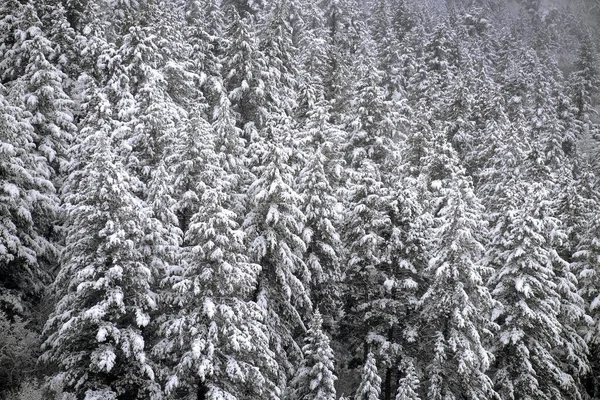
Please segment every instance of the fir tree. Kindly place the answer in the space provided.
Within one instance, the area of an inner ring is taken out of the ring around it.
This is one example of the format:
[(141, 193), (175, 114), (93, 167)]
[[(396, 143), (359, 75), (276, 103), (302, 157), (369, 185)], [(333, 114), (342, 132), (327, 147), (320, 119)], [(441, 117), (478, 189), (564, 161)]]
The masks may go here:
[(379, 400), (381, 391), (381, 379), (378, 374), (376, 360), (372, 352), (369, 352), (364, 365), (361, 378), (361, 382), (354, 398), (356, 400)]
[(336, 196), (336, 184), (340, 177), (341, 168), (339, 156), (339, 144), (344, 134), (328, 122), (329, 116), (325, 102), (321, 100), (309, 113), (308, 120), (303, 128), (306, 138), (302, 146), (312, 153), (300, 172), (296, 186), (303, 199), (301, 208), (306, 217), (303, 234), (307, 247), (307, 251), (304, 257), (311, 272), (311, 298), (323, 313), (326, 325), (330, 330), (338, 321), (341, 310), (341, 295), (340, 290), (342, 274), (341, 265), (343, 254), (343, 245), (338, 229), (341, 217), (337, 210), (339, 201)]
[(222, 75), (227, 92), (232, 105), (232, 110), (236, 116), (236, 124), (242, 131), (247, 146), (258, 137), (258, 133), (265, 125), (269, 117), (265, 91), (266, 85), (264, 73), (265, 68), (261, 54), (258, 49), (257, 41), (246, 19), (241, 18), (237, 11), (230, 9), (229, 13), (230, 23), (227, 30), (227, 37), (230, 38), (228, 45), (224, 50), (224, 62)]
[(44, 158), (35, 151), (35, 132), (29, 121), (30, 115), (18, 107), (10, 105), (4, 96), (4, 87), (0, 86), (0, 204), (0, 272), (3, 278), (0, 288), (0, 309), (10, 316), (19, 315), (27, 315), (31, 310), (32, 306), (42, 295), (44, 286), (51, 282), (50, 271), (43, 261), (45, 257), (54, 258), (54, 246), (49, 242), (44, 229), (48, 222), (55, 220), (59, 203), (54, 187), (50, 181), (51, 172)]
[[(496, 234), (493, 243), (494, 253), (491, 260), (497, 269), (490, 282), (493, 296), (502, 306), (492, 314), (501, 327), (494, 343), (496, 359), (494, 378), (495, 387), (502, 398), (550, 398), (568, 395), (579, 399), (581, 395), (577, 382), (578, 374), (585, 373), (587, 350), (563, 323), (561, 313), (571, 313), (570, 317), (580, 320), (581, 315), (573, 312), (577, 307), (571, 294), (565, 294), (564, 282), (557, 278), (557, 271), (562, 275), (561, 269), (568, 266), (558, 255), (552, 246), (555, 241), (564, 238), (558, 221), (552, 215), (549, 208), (551, 203), (544, 199), (544, 190), (538, 185), (521, 183), (505, 187), (507, 198), (513, 199), (507, 205), (507, 211), (499, 220), (495, 230)], [(576, 372), (562, 363), (567, 360), (582, 369)], [(539, 376), (546, 377), (542, 381)]]
[(326, 334), (322, 331), (322, 319), (318, 309), (314, 314), (305, 338), (305, 344), (302, 349), (303, 355), (303, 359), (299, 368), (291, 384), (292, 392), (290, 399), (315, 400), (332, 400), (336, 399), (336, 390), (334, 384), (337, 379), (334, 372), (333, 352), (330, 346), (330, 341)]
[(42, 360), (57, 367), (51, 384), (79, 397), (92, 395), (94, 391), (103, 390), (116, 398), (159, 398), (161, 391), (154, 379), (154, 371), (146, 352), (143, 330), (150, 322), (150, 313), (156, 306), (156, 297), (150, 289), (153, 274), (152, 267), (145, 264), (139, 250), (148, 218), (147, 209), (132, 193), (132, 180), (116, 158), (109, 141), (105, 125), (95, 129), (90, 125), (87, 136), (76, 150), (83, 167), (70, 173), (71, 191), (67, 198), (67, 244), (62, 259), (63, 265), (54, 285), (58, 301), (46, 324)]
[(11, 48), (5, 51), (3, 60), (0, 64), (0, 70), (4, 79), (12, 80), (8, 89), (15, 91), (14, 98), (21, 98), (24, 106), (31, 112), (31, 124), (35, 130), (35, 136), (36, 150), (46, 158), (53, 171), (53, 181), (59, 185), (61, 174), (65, 172), (67, 150), (75, 130), (72, 113), (73, 104), (68, 95), (64, 92), (63, 87), (66, 76), (61, 70), (51, 63), (55, 53), (52, 44), (44, 34), (42, 24), (32, 3), (18, 7), (15, 37), (17, 38)]
[(260, 266), (249, 261), (244, 244), (244, 235), (236, 222), (236, 214), (222, 207), (229, 202), (230, 190), (222, 172), (215, 168), (210, 175), (203, 176), (204, 187), (199, 197), (199, 207), (192, 217), (186, 235), (182, 264), (169, 272), (165, 282), (171, 287), (170, 304), (174, 311), (161, 326), (161, 333), (164, 338), (155, 348), (155, 352), (168, 358), (173, 365), (166, 384), (166, 393), (174, 393), (177, 388), (209, 398), (254, 398), (279, 399), (278, 389), (274, 381), (277, 370), (277, 364), (268, 346), (268, 336), (263, 311), (250, 298), (256, 288)]
[(405, 375), (399, 379), (397, 392), (395, 400), (420, 400), (419, 392), (420, 386), (420, 381), (415, 368), (415, 360), (410, 358), (405, 358), (402, 362), (401, 371)]
[(432, 190), (439, 190), (439, 194), (434, 192), (435, 202), (439, 204), (433, 218), (431, 236), (429, 265), (423, 272), (428, 282), (427, 290), (420, 300), (417, 309), (420, 329), (419, 336), (429, 339), (417, 342), (419, 361), (424, 372), (422, 381), (428, 398), (435, 399), (466, 397), (476, 399), (488, 399), (496, 397), (490, 379), (485, 374), (491, 364), (492, 355), (483, 344), (486, 337), (490, 338), (494, 327), (490, 320), (490, 313), (493, 303), (491, 296), (483, 282), (483, 277), (490, 274), (490, 269), (482, 261), (485, 250), (481, 242), (485, 235), (485, 226), (482, 222), (483, 208), (474, 194), (470, 183), (464, 175), (464, 171), (456, 167), (456, 156), (451, 149), (439, 146), (434, 153), (434, 157), (444, 159), (435, 161), (443, 164), (452, 172), (443, 180), (431, 182)]
[(283, 119), (276, 124), (274, 120), (266, 129), (264, 142), (258, 142), (250, 148), (257, 158), (253, 172), (258, 178), (248, 189), (249, 209), (243, 226), (248, 235), (252, 260), (260, 265), (262, 269), (253, 298), (266, 314), (270, 340), (270, 348), (278, 355), (281, 388), (285, 385), (287, 373), (291, 375), (294, 363), (300, 358), (300, 349), (294, 339), (293, 331), (303, 325), (312, 308), (312, 303), (309, 295), (310, 271), (302, 258), (307, 246), (301, 235), (301, 228), (306, 219), (300, 208), (302, 199), (293, 188), (293, 171), (289, 164), (290, 150), (283, 142), (282, 137), (288, 136), (280, 131), (292, 125)]

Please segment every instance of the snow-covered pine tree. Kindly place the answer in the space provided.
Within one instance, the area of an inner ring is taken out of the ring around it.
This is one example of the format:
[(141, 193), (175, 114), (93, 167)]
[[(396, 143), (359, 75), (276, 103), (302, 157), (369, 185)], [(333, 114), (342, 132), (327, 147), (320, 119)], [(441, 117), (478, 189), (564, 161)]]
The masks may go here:
[(187, 22), (185, 33), (185, 43), (190, 47), (187, 64), (187, 68), (192, 74), (192, 82), (181, 82), (182, 89), (187, 90), (180, 95), (188, 102), (197, 103), (205, 99), (207, 105), (205, 118), (212, 122), (221, 102), (221, 96), (227, 95), (221, 74), (222, 64), (222, 53), (227, 46), (227, 41), (225, 35), (225, 16), (220, 7), (215, 0), (202, 1), (198, 0), (188, 0), (185, 4), (185, 18)]
[(325, 0), (320, 4), (324, 11), (325, 25), (328, 32), (326, 44), (328, 48), (326, 62), (325, 78), (323, 82), (326, 98), (332, 105), (331, 116), (334, 123), (340, 124), (345, 122), (350, 101), (354, 97), (355, 83), (353, 72), (354, 55), (363, 34), (368, 34), (359, 20), (356, 0)]
[[(128, 123), (128, 128), (120, 139), (124, 144), (122, 155), (126, 160), (126, 167), (145, 184), (149, 182), (152, 169), (164, 158), (166, 150), (176, 138), (178, 131), (184, 125), (185, 113), (171, 98), (166, 90), (167, 83), (160, 69), (165, 61), (158, 50), (156, 37), (152, 32), (152, 28), (144, 26), (133, 26), (122, 38), (122, 44), (116, 54), (117, 59), (124, 65), (124, 75), (120, 77), (127, 80), (133, 97), (132, 104), (134, 112)], [(143, 193), (141, 197), (145, 197), (147, 193)]]
[(266, 98), (270, 113), (284, 114), (290, 116), (296, 105), (297, 78), (299, 74), (295, 64), (296, 56), (296, 49), (292, 42), (292, 30), (289, 22), (290, 7), (287, 0), (278, 0), (267, 17), (267, 23), (262, 33), (263, 39), (260, 43), (259, 49), (264, 61), (266, 69), (264, 72), (266, 77), (265, 82), (267, 86), (265, 92)]
[(558, 256), (554, 247), (557, 240), (565, 240), (559, 222), (552, 214), (552, 203), (545, 197), (548, 190), (538, 183), (524, 182), (504, 183), (504, 197), (498, 198), (506, 208), (494, 227), (489, 257), (496, 270), (490, 281), (493, 296), (500, 306), (493, 313), (493, 319), (501, 326), (492, 348), (496, 358), (493, 377), (496, 388), (502, 399), (523, 398), (560, 398), (565, 395), (580, 399), (581, 393), (578, 383), (578, 375), (587, 372), (587, 350), (570, 327), (565, 325), (564, 312), (570, 317), (569, 324), (576, 324), (582, 321), (582, 313), (578, 312), (577, 299), (572, 292), (571, 282), (562, 282), (566, 277), (561, 270), (568, 267), (567, 263)]
[(248, 199), (249, 205), (243, 229), (248, 233), (250, 255), (253, 261), (259, 264), (262, 268), (253, 298), (266, 314), (266, 322), (270, 339), (269, 348), (276, 354), (280, 370), (278, 386), (282, 389), (286, 386), (287, 377), (291, 376), (301, 356), (301, 349), (295, 341), (294, 331), (299, 328), (304, 329), (304, 323), (310, 316), (312, 304), (309, 294), (309, 287), (311, 278), (310, 271), (303, 259), (306, 249), (301, 230), (306, 218), (301, 209), (302, 198), (293, 188), (293, 170), (289, 163), (291, 152), (284, 140), (289, 134), (283, 130), (292, 129), (292, 125), (285, 117), (276, 121), (271, 120), (263, 132), (263, 140), (252, 145), (249, 150), (255, 157), (253, 172), (257, 179), (248, 189)]
[(485, 249), (480, 241), (486, 237), (483, 208), (474, 194), (471, 182), (465, 175), (465, 171), (457, 165), (457, 155), (447, 142), (442, 141), (442, 145), (436, 146), (432, 155), (433, 160), (426, 160), (432, 174), (443, 169), (447, 172), (440, 177), (430, 175), (433, 200), (436, 205), (433, 216), (433, 225), (428, 236), (431, 240), (428, 246), (430, 254), (429, 265), (423, 272), (427, 285), (426, 291), (420, 299), (417, 307), (419, 332), (418, 337), (425, 340), (416, 340), (414, 353), (423, 372), (422, 383), (424, 393), (428, 399), (438, 400), (449, 398), (491, 399), (496, 397), (491, 380), (486, 374), (494, 357), (485, 346), (484, 340), (491, 337), (495, 327), (490, 319), (493, 300), (482, 278), (490, 275), (491, 269), (485, 264), (484, 257)]
[(266, 85), (264, 73), (266, 69), (261, 53), (259, 52), (257, 40), (251, 27), (249, 19), (242, 18), (234, 8), (228, 8), (229, 23), (226, 35), (229, 44), (223, 51), (224, 59), (222, 73), (224, 84), (231, 102), (232, 110), (235, 114), (237, 127), (241, 129), (247, 146), (258, 137), (258, 133), (265, 125), (269, 117), (265, 91)]
[(16, 106), (9, 104), (5, 97), (5, 88), (0, 85), (0, 273), (3, 277), (0, 287), (0, 309), (9, 316), (26, 315), (31, 311), (32, 306), (40, 297), (45, 286), (51, 282), (50, 273), (42, 261), (46, 257), (51, 257), (55, 254), (54, 246), (49, 242), (44, 228), (48, 222), (55, 219), (59, 202), (50, 179), (51, 175), (50, 169), (45, 159), (35, 151), (35, 132), (30, 123), (30, 114)]
[(577, 117), (583, 122), (588, 122), (591, 113), (593, 113), (592, 100), (593, 96), (597, 93), (598, 84), (600, 80), (600, 70), (598, 66), (598, 55), (594, 48), (589, 35), (587, 35), (582, 38), (577, 59), (575, 63), (575, 70), (569, 76), (569, 91), (573, 100), (574, 104), (577, 109)]
[(590, 323), (583, 326), (581, 330), (590, 351), (589, 357), (590, 365), (586, 386), (587, 391), (594, 399), (600, 392), (600, 384), (597, 373), (600, 364), (597, 354), (600, 343), (600, 315), (599, 311), (600, 299), (600, 294), (597, 283), (600, 276), (600, 266), (598, 262), (600, 258), (600, 244), (597, 233), (600, 226), (598, 207), (598, 196), (595, 192), (593, 197), (586, 202), (579, 216), (584, 222), (580, 227), (577, 247), (574, 249), (572, 269), (579, 277), (579, 292), (586, 303), (586, 310), (591, 319)]
[(382, 380), (378, 374), (377, 366), (375, 357), (371, 351), (367, 355), (365, 363), (363, 367), (360, 384), (354, 397), (354, 400), (379, 400), (381, 392), (381, 384)]
[[(140, 248), (148, 221), (148, 212), (142, 202), (132, 194), (135, 185), (115, 154), (109, 139), (111, 124), (109, 120), (100, 118), (90, 122), (82, 132), (84, 139), (73, 149), (74, 157), (79, 160), (80, 169), (73, 170), (68, 178), (70, 191), (65, 199), (67, 211), (66, 228), (66, 247), (62, 257), (62, 267), (53, 286), (58, 301), (44, 328), (45, 338), (42, 361), (57, 368), (52, 380), (52, 386), (81, 398), (101, 389), (116, 398), (159, 398), (161, 390), (154, 378), (154, 370), (147, 355), (143, 331), (150, 321), (149, 313), (156, 307), (156, 296), (150, 289), (151, 278), (155, 275), (151, 265), (145, 264)], [(97, 106), (102, 109), (106, 106), (101, 99)]]
[(395, 400), (420, 400), (419, 392), (420, 390), (420, 381), (415, 366), (415, 360), (411, 358), (404, 358), (399, 371), (404, 375), (399, 380)]
[(265, 313), (251, 298), (257, 286), (257, 279), (261, 270), (260, 266), (251, 262), (246, 254), (244, 235), (236, 221), (239, 217), (225, 206), (233, 202), (228, 198), (232, 195), (230, 183), (210, 143), (205, 145), (201, 155), (205, 164), (213, 163), (213, 167), (196, 177), (200, 182), (196, 186), (198, 203), (186, 232), (181, 264), (174, 266), (163, 283), (171, 290), (167, 298), (172, 313), (166, 316), (161, 328), (162, 341), (155, 346), (154, 352), (161, 357), (165, 357), (172, 366), (167, 378), (166, 389), (168, 394), (196, 394), (198, 398), (279, 399), (279, 390), (276, 384), (278, 368), (274, 353), (269, 349), (269, 332), (265, 325)]
[(336, 395), (335, 382), (337, 378), (335, 374), (334, 363), (334, 356), (333, 351), (330, 346), (330, 338), (324, 333), (322, 325), (323, 321), (320, 313), (317, 309), (314, 314), (304, 340), (305, 344), (302, 349), (303, 355), (303, 359), (290, 386), (291, 387), (290, 394), (286, 397), (292, 400), (336, 400)]
[(72, 113), (73, 103), (64, 90), (65, 73), (50, 62), (55, 56), (53, 45), (44, 33), (42, 21), (38, 17), (34, 4), (30, 3), (18, 7), (15, 11), (15, 21), (14, 44), (4, 51), (3, 59), (0, 63), (0, 72), (5, 80), (9, 81), (7, 88), (13, 92), (12, 97), (21, 100), (31, 114), (31, 123), (35, 131), (36, 150), (45, 157), (52, 168), (54, 183), (59, 186), (61, 175), (64, 171), (67, 163), (66, 154), (75, 130)]
[[(380, 87), (380, 71), (367, 73), (359, 88), (361, 95), (356, 101), (357, 114), (348, 133), (348, 142), (344, 147), (348, 176), (348, 180), (343, 228), (344, 238), (348, 254), (348, 266), (345, 282), (347, 293), (345, 297), (347, 316), (344, 322), (346, 332), (353, 332), (347, 339), (350, 351), (356, 355), (357, 350), (366, 345), (373, 345), (372, 351), (382, 356), (383, 365), (390, 370), (395, 365), (399, 344), (396, 337), (399, 320), (406, 310), (408, 298), (416, 285), (405, 286), (401, 291), (396, 286), (404, 286), (405, 279), (412, 275), (412, 260), (408, 260), (400, 238), (409, 227), (403, 217), (411, 214), (400, 197), (404, 190), (398, 173), (400, 149), (398, 143), (403, 137), (399, 127), (400, 117), (387, 97), (384, 89)], [(391, 376), (386, 378), (386, 384), (392, 381)]]
[(344, 250), (340, 235), (338, 231), (341, 218), (336, 190), (341, 173), (341, 162), (339, 149), (344, 133), (329, 123), (328, 103), (322, 98), (308, 112), (307, 119), (301, 128), (302, 148), (309, 152), (304, 166), (298, 175), (296, 188), (303, 198), (301, 209), (306, 217), (303, 236), (307, 246), (307, 251), (304, 257), (311, 273), (311, 300), (323, 312), (326, 328), (330, 332), (339, 321), (341, 309), (341, 264)]

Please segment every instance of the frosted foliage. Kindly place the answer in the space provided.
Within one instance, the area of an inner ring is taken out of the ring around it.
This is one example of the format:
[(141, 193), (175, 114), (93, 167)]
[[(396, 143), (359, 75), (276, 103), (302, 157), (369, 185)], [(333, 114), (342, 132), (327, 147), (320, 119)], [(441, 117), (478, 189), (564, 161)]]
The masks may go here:
[(575, 260), (573, 264), (573, 270), (578, 273), (580, 288), (580, 292), (587, 304), (587, 312), (594, 322), (584, 331), (586, 342), (595, 345), (600, 344), (600, 320), (599, 316), (600, 304), (600, 291), (598, 291), (598, 282), (600, 278), (600, 241), (598, 238), (597, 233), (600, 227), (600, 219), (596, 216), (592, 216), (590, 220), (586, 222), (590, 225), (583, 232), (582, 238), (573, 256)]
[(105, 389), (101, 390), (90, 390), (86, 391), (85, 395), (84, 400), (116, 400), (117, 398), (117, 394), (111, 390), (109, 389)]

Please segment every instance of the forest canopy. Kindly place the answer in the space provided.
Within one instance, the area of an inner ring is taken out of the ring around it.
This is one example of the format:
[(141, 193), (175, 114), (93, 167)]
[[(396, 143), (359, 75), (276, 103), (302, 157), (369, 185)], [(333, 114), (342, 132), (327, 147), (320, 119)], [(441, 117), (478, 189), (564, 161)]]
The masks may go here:
[(272, 400), (525, 400), (600, 400), (600, 60), (600, 4), (599, 0), (6, 0), (0, 2), (0, 397), (12, 400), (126, 400), (133, 399)]

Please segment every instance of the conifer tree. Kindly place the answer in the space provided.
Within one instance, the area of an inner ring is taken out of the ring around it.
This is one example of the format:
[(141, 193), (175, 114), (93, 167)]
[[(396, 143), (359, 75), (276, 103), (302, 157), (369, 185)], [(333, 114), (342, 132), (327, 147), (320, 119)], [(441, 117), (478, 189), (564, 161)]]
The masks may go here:
[(35, 151), (35, 132), (30, 123), (30, 114), (16, 106), (10, 105), (4, 96), (5, 92), (4, 87), (0, 86), (0, 205), (0, 272), (3, 277), (0, 287), (0, 309), (9, 316), (29, 314), (33, 305), (42, 294), (45, 285), (50, 283), (50, 272), (43, 263), (44, 258), (54, 256), (54, 246), (49, 242), (43, 227), (55, 218), (59, 202), (54, 187), (50, 181), (51, 172), (44, 158)]
[(301, 209), (306, 217), (303, 234), (307, 247), (307, 251), (304, 257), (311, 272), (311, 300), (323, 313), (327, 329), (331, 329), (337, 323), (341, 310), (341, 265), (343, 254), (343, 244), (338, 230), (341, 216), (337, 210), (339, 201), (336, 196), (336, 183), (340, 177), (341, 169), (339, 153), (339, 146), (344, 134), (328, 122), (329, 116), (325, 100), (320, 100), (308, 113), (308, 118), (302, 129), (306, 138), (301, 146), (311, 153), (299, 175), (296, 187), (303, 199)]
[(485, 226), (483, 222), (483, 208), (473, 193), (472, 186), (456, 163), (456, 155), (447, 145), (435, 149), (433, 156), (439, 160), (427, 161), (434, 165), (438, 162), (448, 169), (449, 175), (431, 182), (431, 189), (440, 192), (433, 195), (437, 204), (431, 232), (430, 255), (429, 265), (423, 272), (429, 285), (418, 303), (419, 336), (429, 339), (417, 342), (415, 351), (424, 372), (422, 381), (428, 398), (435, 399), (466, 397), (476, 399), (489, 399), (495, 397), (491, 381), (485, 373), (491, 365), (492, 355), (485, 347), (484, 340), (491, 337), (494, 326), (490, 320), (490, 314), (493, 304), (492, 298), (482, 279), (492, 271), (483, 262), (484, 248), (480, 241), (485, 237)]
[(251, 262), (246, 254), (244, 235), (236, 221), (236, 214), (225, 208), (231, 191), (222, 169), (214, 167), (209, 174), (202, 175), (202, 191), (198, 193), (199, 203), (187, 229), (181, 264), (169, 272), (165, 282), (171, 289), (169, 304), (174, 311), (166, 319), (160, 328), (163, 339), (155, 348), (155, 353), (168, 359), (173, 365), (168, 375), (166, 386), (167, 393), (196, 393), (201, 398), (254, 398), (279, 399), (279, 393), (276, 383), (277, 365), (274, 354), (270, 351), (264, 311), (249, 299), (256, 289), (260, 266)]
[(132, 194), (132, 180), (116, 157), (109, 140), (106, 124), (90, 125), (84, 132), (85, 138), (75, 150), (82, 167), (69, 175), (71, 191), (66, 198), (67, 208), (67, 246), (63, 254), (62, 267), (54, 285), (58, 302), (46, 324), (42, 360), (57, 368), (51, 385), (79, 397), (90, 396), (99, 389), (116, 398), (159, 398), (161, 390), (154, 378), (154, 370), (147, 355), (143, 331), (150, 321), (150, 313), (156, 306), (156, 297), (150, 289), (153, 274), (152, 265), (145, 264), (140, 248), (149, 214), (141, 201)]
[(64, 81), (68, 78), (61, 70), (51, 63), (55, 53), (51, 43), (44, 33), (42, 23), (33, 4), (28, 4), (18, 7), (15, 11), (15, 41), (11, 48), (6, 50), (0, 66), (0, 72), (5, 80), (9, 80), (9, 90), (14, 91), (13, 98), (21, 98), (24, 106), (31, 112), (31, 123), (35, 131), (36, 150), (45, 157), (52, 168), (54, 184), (59, 185), (59, 177), (64, 171), (66, 163), (66, 153), (75, 130), (72, 113), (73, 104), (70, 98), (64, 91)]
[(356, 400), (379, 400), (381, 391), (381, 379), (378, 374), (376, 360), (372, 352), (369, 352), (364, 365), (361, 378), (361, 382), (354, 398)]
[(396, 397), (395, 400), (420, 400), (419, 392), (420, 390), (420, 382), (415, 367), (415, 360), (410, 358), (406, 358), (402, 360), (401, 372), (405, 375), (399, 379)]
[(270, 340), (270, 349), (277, 354), (280, 371), (280, 387), (284, 388), (287, 376), (291, 375), (295, 364), (300, 356), (300, 349), (295, 341), (294, 330), (303, 327), (303, 323), (310, 314), (313, 305), (309, 295), (310, 271), (302, 258), (307, 248), (300, 231), (306, 219), (300, 208), (302, 198), (293, 188), (293, 170), (289, 164), (290, 150), (282, 139), (288, 135), (281, 130), (291, 129), (291, 123), (282, 119), (270, 123), (266, 129), (264, 142), (258, 142), (249, 148), (257, 157), (253, 171), (257, 179), (248, 189), (249, 208), (243, 225), (250, 242), (249, 251), (253, 261), (259, 264), (262, 268), (254, 295), (254, 300), (265, 311)]
[(290, 399), (315, 400), (332, 400), (336, 399), (336, 391), (334, 383), (337, 379), (334, 372), (334, 355), (330, 345), (330, 340), (323, 331), (321, 314), (316, 310), (305, 337), (305, 344), (302, 349), (303, 355), (303, 359), (291, 384), (291, 392)]
[[(557, 278), (557, 270), (562, 276), (561, 266), (567, 266), (564, 260), (560, 259), (553, 246), (556, 240), (564, 239), (558, 220), (551, 215), (550, 202), (544, 198), (544, 189), (539, 184), (517, 183), (505, 186), (506, 198), (512, 200), (506, 204), (507, 211), (499, 220), (495, 230), (496, 234), (492, 243), (492, 265), (496, 266), (496, 271), (490, 282), (493, 296), (501, 306), (492, 314), (501, 327), (492, 347), (496, 357), (494, 384), (502, 398), (547, 398), (567, 396), (581, 397), (580, 389), (577, 384), (578, 375), (587, 371), (586, 349), (563, 322), (562, 313), (568, 313), (570, 317), (581, 321), (581, 314), (577, 313), (577, 300), (572, 293), (564, 293), (565, 289), (572, 290)], [(578, 370), (573, 371), (568, 362)], [(546, 379), (538, 379), (541, 375)]]
[(267, 85), (264, 74), (265, 68), (261, 54), (258, 49), (257, 41), (247, 19), (241, 18), (237, 11), (230, 8), (228, 14), (230, 21), (227, 31), (228, 44), (224, 51), (224, 62), (222, 75), (227, 93), (232, 105), (232, 110), (236, 116), (236, 124), (242, 131), (247, 146), (257, 138), (259, 132), (265, 125), (269, 117), (265, 90)]
[(262, 34), (266, 37), (261, 42), (259, 48), (265, 62), (267, 81), (266, 95), (271, 113), (284, 114), (290, 116), (296, 105), (296, 96), (298, 71), (295, 65), (296, 54), (292, 41), (292, 30), (289, 22), (290, 6), (287, 0), (276, 2), (268, 18), (267, 26)]

